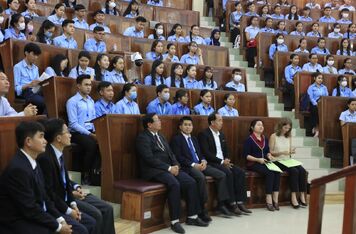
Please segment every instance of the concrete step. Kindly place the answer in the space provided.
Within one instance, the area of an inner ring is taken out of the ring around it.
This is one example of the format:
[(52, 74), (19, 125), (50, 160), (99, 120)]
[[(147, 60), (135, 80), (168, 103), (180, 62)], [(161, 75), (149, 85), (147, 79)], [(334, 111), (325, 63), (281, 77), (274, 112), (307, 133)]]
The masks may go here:
[(229, 54), (240, 55), (241, 55), (240, 50), (235, 48), (229, 47)]
[(298, 146), (300, 147), (296, 147), (296, 154), (292, 157), (299, 158), (316, 157), (320, 158), (324, 156), (324, 150), (322, 147), (316, 146)]
[(318, 146), (319, 140), (318, 138), (310, 137), (293, 137), (292, 140), (292, 145), (295, 147), (301, 147), (314, 146)]
[(258, 87), (250, 86), (248, 82), (247, 85), (247, 89), (251, 92), (265, 93), (268, 94), (274, 94), (274, 90), (272, 88)]
[(140, 223), (135, 221), (126, 220), (118, 218), (118, 219), (115, 220), (115, 230), (116, 234), (139, 234), (140, 232)]
[(303, 167), (307, 170), (314, 169), (324, 168), (326, 169), (330, 168), (330, 159), (328, 158), (313, 157), (307, 158), (297, 158), (297, 156), (296, 155), (296, 159), (301, 162), (303, 163)]
[(114, 219), (120, 218), (121, 212), (121, 205), (119, 204), (113, 203), (106, 201), (106, 203), (107, 203), (113, 207), (113, 208), (114, 214), (113, 212)]
[(83, 184), (82, 189), (84, 192), (85, 193), (90, 193), (96, 196), (101, 199), (101, 187), (99, 186), (94, 186), (84, 185)]
[(70, 179), (78, 184), (81, 184), (81, 173), (76, 171), (68, 171), (68, 174)]
[(298, 128), (295, 126), (293, 126), (292, 132), (292, 136), (305, 136), (306, 132), (305, 129)]
[(268, 109), (273, 111), (274, 110), (279, 111), (283, 111), (284, 109), (284, 105), (280, 103), (268, 103)]
[(261, 81), (259, 76), (258, 74), (254, 74), (248, 73), (246, 74), (247, 78), (247, 83), (252, 82), (258, 82), (256, 83), (261, 82), (263, 82), (263, 88), (265, 85), (264, 81)]
[[(313, 180), (314, 179), (319, 178), (323, 176), (325, 176), (331, 173), (332, 172), (337, 171), (334, 169), (309, 169), (308, 171), (309, 175), (308, 176), (308, 180), (309, 182)], [(339, 192), (343, 191), (343, 187), (344, 181), (342, 180), (338, 180), (340, 181), (335, 181), (327, 184), (326, 189), (326, 193), (332, 193)]]
[(248, 82), (248, 87), (257, 87), (261, 88), (265, 87), (265, 82), (263, 81), (251, 79), (249, 79), (255, 76), (253, 75), (248, 75), (247, 77), (248, 79), (247, 84)]
[(286, 111), (275, 110), (273, 111), (269, 111), (269, 116), (272, 117), (287, 117), (292, 119), (294, 117), (294, 113)]

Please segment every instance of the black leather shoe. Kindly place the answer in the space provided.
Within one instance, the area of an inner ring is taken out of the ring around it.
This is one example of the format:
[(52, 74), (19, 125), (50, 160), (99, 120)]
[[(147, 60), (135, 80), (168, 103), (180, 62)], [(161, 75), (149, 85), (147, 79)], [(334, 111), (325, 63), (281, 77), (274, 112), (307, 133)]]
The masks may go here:
[(291, 202), (293, 201), (290, 202), (291, 206), (295, 209), (297, 209), (301, 206), (298, 204), (299, 205), (295, 205)]
[(199, 217), (200, 219), (207, 223), (208, 223), (212, 221), (212, 219), (208, 214), (207, 212), (204, 212), (200, 214)]
[(274, 212), (275, 210), (274, 206), (273, 205), (273, 204), (266, 203), (268, 204), (266, 204), (267, 210)]
[(190, 218), (187, 218), (186, 223), (188, 225), (192, 225), (202, 227), (207, 227), (209, 224), (205, 222), (201, 219), (198, 217), (194, 219)]
[(237, 204), (234, 205), (233, 204), (230, 208), (230, 211), (236, 215), (238, 216), (242, 215), (242, 212), (239, 208)]
[(186, 233), (185, 232), (185, 231), (179, 222), (176, 223), (172, 225), (171, 223), (171, 228), (174, 232), (182, 234)]
[(252, 212), (251, 210), (247, 209), (245, 205), (243, 204), (238, 204), (239, 209), (244, 213), (249, 214), (253, 213)]
[(280, 210), (279, 205), (277, 202), (276, 204), (273, 200), (273, 205), (276, 211), (279, 211)]
[(307, 203), (302, 203), (304, 202), (299, 201), (300, 207), (305, 208), (307, 207)]
[(229, 211), (225, 206), (219, 206), (217, 211), (224, 216), (230, 217), (228, 216), (233, 216), (234, 214)]

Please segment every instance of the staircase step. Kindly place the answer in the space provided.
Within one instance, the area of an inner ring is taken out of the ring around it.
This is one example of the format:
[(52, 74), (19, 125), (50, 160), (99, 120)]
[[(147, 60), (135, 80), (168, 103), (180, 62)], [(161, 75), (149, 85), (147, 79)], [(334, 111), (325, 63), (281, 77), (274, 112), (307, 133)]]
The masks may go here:
[(271, 88), (262, 87), (258, 87), (250, 86), (248, 82), (247, 84), (247, 87), (250, 92), (256, 92), (270, 94), (274, 94), (274, 90)]
[(84, 185), (83, 184), (82, 189), (85, 193), (90, 193), (101, 199), (101, 187), (99, 186), (92, 186)]
[(71, 180), (77, 183), (77, 184), (81, 184), (81, 173), (76, 171), (68, 171), (68, 173), (70, 180)]
[(304, 129), (298, 128), (297, 129), (294, 125), (292, 131), (292, 136), (305, 136), (306, 132), (306, 130)]
[(318, 138), (308, 137), (293, 137), (292, 140), (292, 145), (296, 147), (301, 146), (318, 146), (319, 140)]
[(294, 156), (298, 159), (297, 160), (303, 163), (303, 167), (307, 170), (313, 169), (326, 168), (324, 169), (330, 168), (330, 159), (328, 158), (311, 157), (309, 158), (297, 158), (297, 156)]
[(113, 213), (114, 219), (120, 218), (121, 210), (121, 205), (116, 203), (112, 203), (107, 201), (105, 202), (109, 204), (113, 207)]
[(140, 232), (140, 223), (135, 221), (125, 220), (120, 218), (115, 220), (115, 232), (118, 234), (139, 234)]
[(301, 158), (316, 157), (320, 158), (323, 157), (324, 153), (323, 148), (318, 146), (299, 146), (301, 147), (296, 147), (296, 153), (294, 157), (297, 158)]
[(325, 204), (344, 204), (344, 192), (335, 192), (331, 193), (326, 193), (325, 196)]

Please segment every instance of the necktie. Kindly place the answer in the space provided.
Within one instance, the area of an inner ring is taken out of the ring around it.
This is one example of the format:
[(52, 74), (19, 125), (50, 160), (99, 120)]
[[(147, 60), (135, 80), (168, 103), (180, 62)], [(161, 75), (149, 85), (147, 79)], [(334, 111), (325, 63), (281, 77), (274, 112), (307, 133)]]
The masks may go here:
[(38, 167), (36, 166), (35, 170), (34, 168), (33, 170), (36, 184), (40, 194), (40, 200), (42, 201), (42, 205), (43, 211), (47, 212), (46, 205), (44, 200), (44, 196), (43, 189), (44, 189), (41, 182), (39, 171)]
[(68, 199), (67, 191), (66, 186), (66, 180), (65, 173), (64, 160), (63, 156), (64, 155), (60, 156), (59, 161), (60, 159), (60, 170), (63, 184), (65, 192), (65, 201), (69, 200)]
[(163, 151), (165, 151), (164, 145), (162, 143), (159, 139), (157, 134), (155, 135), (154, 136), (156, 141), (159, 148)]
[(192, 137), (188, 137), (188, 143), (190, 150), (192, 158), (194, 163), (199, 163), (199, 160), (194, 149), (193, 144), (191, 138)]

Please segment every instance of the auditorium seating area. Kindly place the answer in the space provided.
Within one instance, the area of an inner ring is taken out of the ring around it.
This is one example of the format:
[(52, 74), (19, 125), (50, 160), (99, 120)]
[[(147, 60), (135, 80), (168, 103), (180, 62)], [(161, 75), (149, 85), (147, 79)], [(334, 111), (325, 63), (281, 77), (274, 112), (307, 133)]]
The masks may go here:
[[(219, 29), (219, 46), (198, 44), (204, 60), (204, 65), (196, 65), (197, 71), (196, 80), (202, 80), (206, 67), (212, 68), (213, 79), (217, 84), (217, 89), (211, 91), (212, 96), (211, 105), (216, 111), (225, 105), (224, 96), (229, 93), (233, 94), (236, 100), (234, 108), (239, 112), (239, 117), (223, 117), (223, 128), (232, 162), (246, 171), (246, 182), (248, 198), (246, 205), (250, 208), (266, 208), (264, 179), (260, 174), (246, 169), (246, 160), (243, 156), (243, 143), (249, 135), (249, 124), (255, 119), (261, 119), (264, 124), (264, 136), (269, 137), (275, 130), (275, 126), (283, 118), (290, 118), (293, 124), (292, 135), (292, 144), (296, 149), (295, 159), (301, 161), (308, 174), (306, 182), (310, 185), (312, 180), (329, 174), (339, 169), (350, 165), (352, 139), (356, 139), (356, 123), (348, 123), (341, 127), (339, 119), (340, 113), (346, 110), (348, 98), (331, 96), (333, 89), (338, 86), (338, 74), (322, 74), (329, 96), (320, 97), (318, 104), (319, 136), (313, 137), (310, 121), (311, 112), (302, 110), (301, 103), (302, 97), (308, 95), (307, 90), (314, 82), (311, 72), (302, 71), (295, 74), (294, 78), (295, 108), (291, 111), (285, 111), (284, 104), (285, 67), (290, 64), (290, 57), (298, 47), (301, 37), (290, 35), (298, 21), (284, 19), (288, 35), (284, 35), (284, 43), (288, 48), (287, 52), (277, 50), (272, 61), (269, 57), (270, 46), (276, 41), (276, 35), (272, 33), (259, 32), (256, 38), (257, 64), (253, 67), (247, 65), (247, 41), (244, 29), (250, 25), (251, 16), (242, 16), (240, 20), (240, 44), (237, 49), (230, 39), (230, 15), (235, 9), (236, 0), (163, 0), (163, 7), (147, 5), (147, 0), (140, 0), (139, 13), (147, 19), (144, 28), (144, 38), (123, 36), (127, 28), (135, 25), (135, 19), (122, 16), (130, 1), (116, 0), (119, 15), (105, 14), (104, 24), (110, 28), (111, 32), (105, 34), (106, 53), (110, 61), (117, 55), (124, 57), (124, 73), (138, 81), (136, 101), (142, 115), (128, 115), (108, 114), (92, 120), (94, 124), (101, 157), (101, 185), (84, 187), (89, 191), (98, 191), (101, 198), (119, 207), (115, 218), (137, 222), (135, 233), (149, 233), (170, 227), (167, 203), (167, 188), (162, 184), (143, 180), (140, 176), (138, 158), (135, 146), (135, 139), (142, 130), (142, 118), (146, 113), (146, 107), (157, 95), (155, 86), (144, 85), (145, 76), (150, 75), (154, 61), (146, 59), (145, 54), (150, 51), (154, 40), (146, 38), (155, 32), (154, 25), (159, 22), (163, 24), (163, 36), (167, 38), (174, 24), (181, 24), (183, 35), (188, 36), (193, 25), (198, 25), (201, 38), (210, 38), (213, 29)], [(60, 118), (68, 122), (66, 106), (68, 99), (77, 93), (76, 80), (65, 76), (54, 76), (39, 83), (47, 110), (46, 114), (33, 117), (0, 117), (0, 175), (16, 151), (15, 127), (22, 121), (36, 121), (48, 118)], [(36, 2), (38, 17), (33, 18), (33, 32), (24, 40), (10, 38), (0, 42), (0, 66), (8, 78), (10, 85), (9, 91), (6, 97), (11, 105), (18, 111), (22, 111), (25, 105), (24, 98), (15, 95), (14, 66), (25, 58), (24, 49), (31, 35), (36, 35), (44, 21), (51, 15), (55, 5), (62, 0), (47, 0), (47, 3)], [(54, 56), (61, 54), (68, 58), (68, 69), (79, 65), (78, 56), (88, 38), (94, 38), (94, 31), (76, 28), (73, 37), (78, 45), (78, 49), (68, 49), (33, 41), (42, 51), (36, 62), (40, 75), (49, 67)], [(327, 36), (333, 29), (333, 23), (319, 23), (319, 32), (325, 37), (326, 47), (334, 57), (334, 66), (338, 71), (342, 69), (346, 59), (351, 58), (351, 67), (356, 73), (356, 37), (349, 38), (350, 48), (353, 53), (349, 56), (337, 55), (342, 38), (331, 38)], [(72, 175), (80, 184), (80, 175), (77, 167), (82, 158), (74, 143), (65, 152), (66, 167), (72, 171)], [(87, 11), (84, 19), (89, 25), (95, 23), (93, 16), (94, 12), (105, 8), (105, 0), (76, 0), (75, 4), (83, 4)], [(169, 142), (177, 132), (180, 116), (160, 116), (162, 123), (162, 134)], [(291, 193), (288, 173), (284, 172), (281, 177), (279, 200), (281, 207), (289, 205)], [(217, 199), (214, 178), (206, 176), (209, 197), (207, 207), (209, 214), (214, 215)], [(310, 32), (313, 24), (323, 16), (323, 5), (331, 1), (321, 0), (314, 1), (321, 5), (321, 9), (311, 9), (310, 16), (313, 21), (307, 22), (303, 21), (303, 32)], [(234, 79), (233, 69), (241, 69), (241, 82), (246, 88), (246, 92), (227, 91), (225, 85)], [(193, 136), (209, 126), (206, 116), (191, 115), (194, 125)], [(163, 41), (164, 52), (168, 43), (175, 45), (178, 59), (189, 52), (188, 42), (173, 42)], [(188, 97), (188, 108), (192, 109), (199, 103), (201, 90), (197, 89), (187, 89)], [(333, 181), (326, 188), (326, 195), (343, 193), (343, 181)], [(349, 18), (353, 24), (341, 24), (340, 34), (350, 33), (350, 27), (356, 23), (356, 11), (351, 11)], [(119, 102), (124, 84), (113, 84), (114, 94), (113, 103)], [(351, 88), (356, 97), (356, 75), (346, 74), (347, 86)], [(93, 80), (90, 96), (94, 101), (101, 99), (97, 89), (100, 81)], [(296, 5), (300, 14), (309, 0), (287, 0), (291, 4)], [(137, 66), (130, 56), (138, 51), (143, 57), (142, 66)], [(318, 37), (305, 37), (309, 51), (317, 45)], [(169, 77), (173, 63), (164, 61), (163, 77)], [(75, 16), (74, 7), (65, 7), (65, 18), (72, 20)], [(100, 53), (90, 51), (89, 67), (95, 67), (97, 57)], [(298, 53), (300, 68), (309, 61), (307, 53)], [(169, 87), (170, 96), (169, 102), (173, 104), (176, 92), (182, 88)], [(0, 26), (0, 30), (9, 28), (10, 16), (4, 14), (5, 20)], [(326, 64), (326, 55), (318, 55), (318, 62), (323, 68)], [(271, 15), (278, 0), (267, 1)], [(206, 15), (208, 3), (213, 3), (213, 17)], [(57, 24), (53, 37), (62, 35), (62, 26)], [(340, 11), (334, 8), (331, 14), (336, 20), (340, 19)], [(282, 6), (281, 13), (285, 15), (289, 13), (290, 7)], [(265, 27), (265, 18), (259, 17), (259, 28)], [(263, 5), (255, 2), (256, 11), (259, 15)], [(247, 1), (241, 1), (244, 13), (248, 11)], [(8, 8), (6, 0), (0, 0), (0, 4), (4, 10)], [(25, 1), (21, 0), (19, 11), (26, 10)], [(222, 2), (226, 2), (226, 10), (223, 15), (219, 15), (222, 8)], [(274, 30), (279, 20), (273, 19)], [(116, 228), (116, 232), (125, 233), (123, 229)], [(181, 205), (185, 211), (186, 204), (182, 201)], [(182, 64), (185, 71), (189, 64)], [(335, 143), (336, 147), (329, 146), (330, 142)], [(181, 222), (186, 218), (184, 210)], [(352, 6), (356, 7), (356, 2), (352, 1)], [(220, 33), (219, 25), (223, 26)]]

